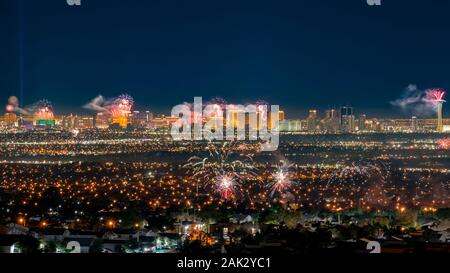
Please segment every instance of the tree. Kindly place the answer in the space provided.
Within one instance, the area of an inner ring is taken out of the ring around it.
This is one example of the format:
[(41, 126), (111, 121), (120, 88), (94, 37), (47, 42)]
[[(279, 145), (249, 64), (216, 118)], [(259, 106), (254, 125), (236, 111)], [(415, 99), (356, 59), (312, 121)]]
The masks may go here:
[(377, 224), (382, 227), (389, 227), (390, 225), (390, 221), (388, 217), (379, 216), (374, 219), (374, 224)]
[(450, 219), (450, 208), (439, 208), (436, 213), (436, 216), (441, 220), (446, 220)]
[(237, 239), (241, 239), (249, 235), (244, 229), (240, 228), (236, 230), (235, 230), (233, 234), (232, 235), (233, 237)]
[(281, 222), (279, 211), (281, 210), (273, 208), (271, 209), (265, 210), (264, 212), (260, 214), (260, 219), (258, 220), (262, 223), (267, 224), (279, 225)]
[(90, 253), (102, 253), (102, 240), (100, 239), (95, 239), (90, 249)]
[(65, 247), (61, 242), (55, 241), (50, 241), (46, 243), (43, 250), (44, 253), (56, 253), (58, 249), (65, 249)]
[(413, 211), (407, 211), (405, 212), (397, 213), (395, 218), (395, 222), (397, 226), (412, 227), (413, 227), (416, 225), (417, 219), (417, 212)]
[(186, 241), (183, 248), (184, 252), (191, 253), (196, 253), (194, 254), (202, 253), (206, 253), (206, 249), (202, 246), (201, 241), (197, 240), (193, 240), (195, 241)]
[(129, 208), (121, 213), (122, 225), (127, 228), (132, 227), (137, 223), (138, 223), (142, 220), (141, 219), (138, 209), (133, 207), (129, 207)]
[(282, 220), (286, 226), (290, 229), (296, 228), (299, 223), (303, 220), (303, 216), (301, 212), (299, 211), (285, 211), (282, 217), (284, 218)]
[(38, 240), (32, 237), (31, 237), (28, 236), (21, 239), (20, 240), (17, 244), (17, 247), (20, 249), (21, 253), (38, 253), (40, 252), (39, 249), (40, 244)]
[(423, 232), (423, 233), (422, 237), (424, 241), (429, 242), (439, 242), (440, 236), (440, 234), (439, 233), (428, 228), (425, 228)]

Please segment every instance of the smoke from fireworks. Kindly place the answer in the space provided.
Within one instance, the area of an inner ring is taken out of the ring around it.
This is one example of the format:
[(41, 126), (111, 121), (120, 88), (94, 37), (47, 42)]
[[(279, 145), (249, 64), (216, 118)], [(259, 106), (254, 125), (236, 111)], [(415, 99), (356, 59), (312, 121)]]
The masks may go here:
[(132, 97), (126, 94), (125, 94), (115, 98), (110, 99), (106, 99), (101, 95), (97, 96), (88, 103), (83, 106), (83, 108), (93, 111), (98, 112), (110, 113), (113, 118), (117, 118), (126, 117), (130, 113), (134, 103), (134, 101)]
[(22, 108), (19, 105), (19, 101), (17, 97), (11, 96), (8, 100), (8, 104), (5, 109), (9, 112), (13, 112), (17, 114), (28, 116), (33, 116), (34, 119), (39, 120), (49, 120), (54, 119), (53, 107), (50, 101), (43, 99), (31, 105), (26, 106)]
[(8, 105), (6, 106), (6, 110), (9, 112), (13, 112), (17, 114), (26, 115), (31, 115), (33, 111), (33, 107), (32, 106), (24, 107), (26, 108), (21, 108), (19, 105), (19, 101), (17, 97), (15, 96), (10, 96), (8, 100)]
[(256, 174), (254, 170), (252, 158), (249, 156), (238, 156), (233, 153), (239, 149), (239, 145), (225, 141), (222, 145), (218, 144), (209, 143), (207, 148), (208, 152), (208, 156), (202, 158), (198, 157), (191, 157), (185, 167), (189, 169), (193, 176), (193, 178), (197, 180), (197, 188), (199, 183), (203, 184), (204, 188), (213, 190), (224, 199), (230, 199), (235, 198), (243, 194), (241, 190), (241, 184), (246, 181), (253, 180), (256, 178)]
[(14, 96), (10, 96), (12, 97), (9, 97), (7, 106), (6, 107), (6, 111), (9, 112), (14, 112), (17, 107), (18, 109), (18, 98)]
[(402, 111), (408, 112), (419, 115), (426, 115), (433, 114), (436, 109), (438, 101), (443, 101), (443, 97), (445, 93), (445, 91), (441, 89), (429, 89), (424, 91), (419, 89), (416, 85), (409, 85), (406, 89), (401, 97), (395, 100), (390, 102), (391, 105), (401, 108)]
[(99, 95), (93, 99), (88, 103), (83, 106), (84, 109), (87, 109), (96, 112), (108, 112), (107, 108), (104, 107), (108, 104), (105, 99), (102, 95)]

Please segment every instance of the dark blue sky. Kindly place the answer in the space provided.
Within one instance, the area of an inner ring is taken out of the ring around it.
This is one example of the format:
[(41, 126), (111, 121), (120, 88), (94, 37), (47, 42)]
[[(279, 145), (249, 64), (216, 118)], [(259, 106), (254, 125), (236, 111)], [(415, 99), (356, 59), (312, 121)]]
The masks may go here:
[(23, 85), (23, 104), (29, 104), (44, 97), (52, 101), (57, 112), (82, 111), (81, 106), (100, 93), (108, 98), (127, 92), (135, 98), (138, 108), (169, 112), (172, 106), (183, 101), (192, 101), (193, 96), (222, 97), (231, 102), (240, 103), (262, 99), (287, 110), (288, 117), (304, 115), (308, 108), (324, 108), (346, 104), (352, 104), (359, 113), (399, 116), (402, 112), (390, 105), (389, 101), (396, 99), (409, 84), (417, 84), (419, 88), (438, 87), (450, 89), (450, 0), (411, 1), (403, 0), (384, 0), (381, 7), (369, 7), (364, 0), (311, 0), (307, 1), (255, 0), (82, 0), (82, 7), (71, 7), (63, 0), (0, 0), (0, 98), (6, 103), (9, 95), (20, 95), (21, 77)]

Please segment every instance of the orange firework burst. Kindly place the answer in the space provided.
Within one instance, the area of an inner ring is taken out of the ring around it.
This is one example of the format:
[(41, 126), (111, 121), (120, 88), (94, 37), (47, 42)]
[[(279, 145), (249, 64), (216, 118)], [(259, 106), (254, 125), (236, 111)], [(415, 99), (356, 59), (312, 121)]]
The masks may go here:
[(134, 103), (133, 98), (128, 95), (122, 95), (117, 98), (117, 100), (116, 98), (112, 104), (107, 106), (107, 108), (110, 112), (113, 119), (125, 118), (130, 114)]
[(50, 120), (54, 119), (53, 107), (52, 106), (50, 102), (46, 100), (42, 100), (35, 104), (34, 118), (37, 120)]

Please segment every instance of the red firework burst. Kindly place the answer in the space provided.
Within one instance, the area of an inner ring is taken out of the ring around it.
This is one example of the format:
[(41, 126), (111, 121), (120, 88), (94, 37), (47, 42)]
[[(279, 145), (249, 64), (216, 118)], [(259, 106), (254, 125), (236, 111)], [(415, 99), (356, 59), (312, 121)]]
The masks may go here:
[(228, 200), (228, 199), (232, 199), (235, 193), (235, 190), (236, 182), (231, 175), (222, 175), (217, 178), (217, 190), (223, 199)]
[(426, 98), (428, 101), (435, 102), (443, 102), (444, 100), (445, 92), (446, 94), (445, 90), (437, 88), (438, 89), (431, 89), (426, 92)]
[(437, 144), (440, 149), (449, 149), (450, 147), (450, 138), (445, 138), (437, 140)]
[(9, 103), (6, 107), (6, 111), (9, 112), (13, 112), (14, 110), (14, 106), (10, 104)]

